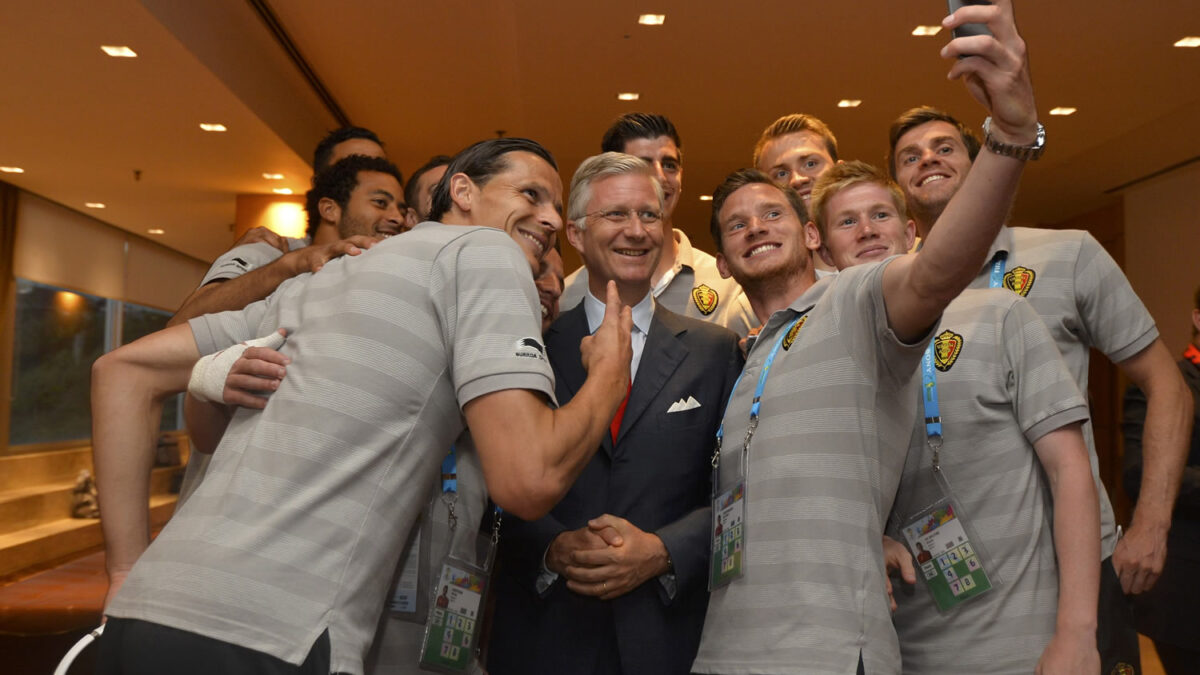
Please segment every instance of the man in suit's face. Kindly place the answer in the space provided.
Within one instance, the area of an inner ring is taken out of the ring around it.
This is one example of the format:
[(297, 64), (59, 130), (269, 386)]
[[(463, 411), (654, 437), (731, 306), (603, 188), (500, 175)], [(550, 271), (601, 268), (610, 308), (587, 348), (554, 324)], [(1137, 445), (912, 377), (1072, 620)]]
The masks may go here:
[(597, 177), (587, 184), (583, 215), (568, 222), (567, 239), (580, 253), (589, 276), (589, 289), (594, 297), (603, 298), (608, 280), (616, 281), (623, 304), (634, 306), (645, 297), (650, 289), (651, 278), (662, 253), (664, 230), (663, 201), (661, 189), (656, 189), (655, 179), (646, 173), (638, 172)]

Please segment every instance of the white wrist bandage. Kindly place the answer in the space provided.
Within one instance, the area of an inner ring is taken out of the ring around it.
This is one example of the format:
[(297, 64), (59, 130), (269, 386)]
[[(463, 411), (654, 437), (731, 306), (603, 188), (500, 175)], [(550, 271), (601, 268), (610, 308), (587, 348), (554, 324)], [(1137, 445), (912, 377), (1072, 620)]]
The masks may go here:
[(224, 391), (227, 379), (234, 364), (249, 347), (265, 347), (277, 350), (285, 343), (286, 338), (277, 331), (269, 335), (235, 345), (219, 352), (203, 357), (197, 361), (192, 371), (188, 386), (188, 393), (199, 400), (207, 402), (224, 403)]

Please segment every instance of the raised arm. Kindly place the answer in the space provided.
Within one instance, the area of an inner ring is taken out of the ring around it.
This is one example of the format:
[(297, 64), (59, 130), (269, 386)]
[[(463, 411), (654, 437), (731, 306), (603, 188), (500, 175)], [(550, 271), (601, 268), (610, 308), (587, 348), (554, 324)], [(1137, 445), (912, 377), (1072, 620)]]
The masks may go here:
[(165, 398), (185, 390), (192, 366), (200, 356), (191, 330), (187, 325), (168, 328), (145, 337), (102, 356), (92, 366), (92, 385), (93, 455), (106, 551), (106, 565), (110, 581), (110, 599), (149, 542), (149, 479), (158, 432), (159, 411)]
[[(918, 254), (902, 257), (888, 266), (883, 276), (883, 289), (889, 323), (902, 340), (914, 340), (925, 334), (948, 304), (970, 283), (983, 265), (986, 253), (1008, 215), (1025, 162), (984, 149), (980, 151), (962, 186), (945, 209)], [(952, 79), (962, 78), (973, 97), (985, 107), (992, 118), (991, 137), (1006, 144), (1028, 147), (1037, 137), (1037, 115), (1029, 73), (1025, 45), (1015, 26), (1011, 0), (996, 0), (992, 5), (966, 5), (942, 22), (948, 30), (965, 23), (986, 23), (994, 36), (956, 37), (942, 51), (942, 57), (957, 59), (948, 76)]]
[(1193, 398), (1162, 340), (1155, 340), (1149, 347), (1116, 365), (1144, 394), (1144, 423), (1141, 430), (1141, 470), (1139, 490), (1135, 493), (1136, 505), (1131, 523), (1125, 537), (1118, 541), (1112, 560), (1125, 592), (1136, 594), (1147, 591), (1155, 584), (1165, 562), (1168, 531), (1187, 456), (1193, 416)]
[(609, 432), (609, 424), (629, 386), (630, 336), (632, 322), (629, 308), (621, 306), (615, 283), (609, 281), (605, 319), (595, 334), (584, 339), (581, 348), (583, 362), (588, 371), (588, 379), (569, 403), (558, 409), (549, 408), (540, 395), (528, 390), (516, 389), (503, 390), (477, 397), (466, 404), (463, 409), (478, 451), (490, 495), (498, 506), (525, 520), (535, 520), (545, 515), (567, 491), (600, 445), (602, 434)]
[(1033, 443), (1049, 482), (1053, 498), (1053, 535), (1058, 567), (1059, 590), (1055, 633), (1038, 663), (1038, 673), (1079, 672), (1099, 672), (1100, 662), (1096, 641), (1100, 546), (1098, 499), (1080, 423), (1074, 423), (1047, 433)]
[(357, 255), (377, 242), (373, 237), (356, 236), (324, 245), (312, 245), (286, 253), (272, 262), (233, 279), (213, 281), (198, 288), (187, 298), (168, 322), (168, 326), (178, 325), (203, 314), (240, 309), (271, 294), (283, 282), (302, 273), (318, 271), (329, 260), (345, 255)]

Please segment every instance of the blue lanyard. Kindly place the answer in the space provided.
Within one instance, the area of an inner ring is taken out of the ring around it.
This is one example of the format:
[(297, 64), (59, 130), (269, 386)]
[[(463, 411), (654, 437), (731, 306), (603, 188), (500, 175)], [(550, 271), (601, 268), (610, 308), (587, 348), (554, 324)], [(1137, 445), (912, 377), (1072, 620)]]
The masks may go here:
[(449, 452), (442, 462), (441, 470), (442, 482), (442, 493), (457, 493), (457, 473), (456, 450), (454, 445), (452, 445)]
[[(747, 431), (747, 435), (743, 450), (748, 448), (749, 440), (756, 426), (761, 406), (761, 399), (770, 369), (785, 339), (792, 330), (804, 317), (807, 311), (794, 319), (780, 335), (764, 362), (758, 381), (752, 402), (750, 413), (750, 426)], [(720, 449), (724, 434), (724, 423), (723, 420), (716, 433), (717, 453), (713, 458), (714, 468), (719, 460)], [(745, 370), (735, 380), (726, 408), (728, 412)]]
[[(938, 399), (936, 372), (934, 364), (936, 338), (929, 343), (922, 359), (922, 398), (924, 409), (924, 420), (927, 436), (931, 443), (937, 442), (938, 448), (943, 435)], [(1006, 264), (1006, 252), (1000, 251), (995, 256), (991, 264), (989, 288), (998, 288), (1002, 287)]]

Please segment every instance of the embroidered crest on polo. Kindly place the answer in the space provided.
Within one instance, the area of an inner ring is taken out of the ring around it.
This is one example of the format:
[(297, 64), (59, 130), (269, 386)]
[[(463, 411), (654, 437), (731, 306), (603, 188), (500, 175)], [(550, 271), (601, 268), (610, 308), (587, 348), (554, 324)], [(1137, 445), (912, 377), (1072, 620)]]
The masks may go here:
[(541, 343), (535, 338), (528, 337), (517, 340), (515, 348), (515, 356), (529, 358), (535, 358), (546, 361), (545, 349)]
[(705, 284), (702, 284), (693, 288), (692, 293), (693, 300), (697, 308), (703, 315), (708, 316), (716, 309), (719, 303), (719, 295), (715, 290)]
[(787, 333), (783, 339), (782, 346), (785, 351), (789, 350), (795, 340), (798, 333), (808, 319), (808, 315), (805, 315), (798, 320)]
[(950, 330), (945, 330), (936, 337), (934, 343), (934, 364), (938, 371), (946, 372), (953, 366), (962, 351), (964, 340), (962, 336)]
[(1003, 280), (1004, 287), (1015, 292), (1021, 296), (1026, 297), (1033, 286), (1036, 279), (1036, 272), (1023, 266), (1018, 266), (1006, 273)]

